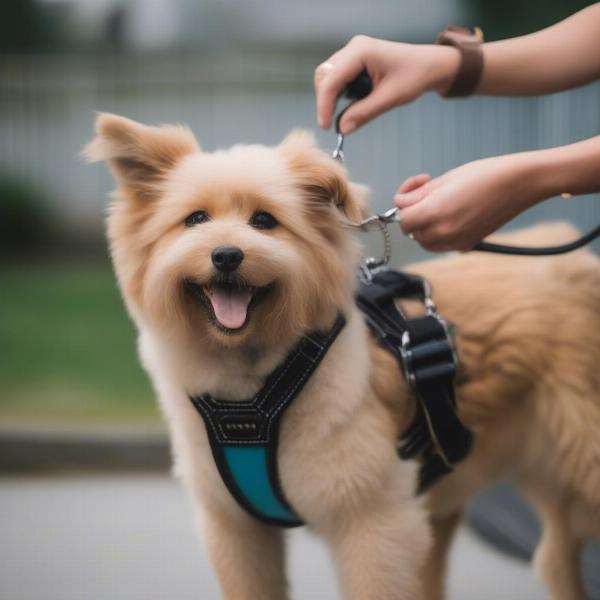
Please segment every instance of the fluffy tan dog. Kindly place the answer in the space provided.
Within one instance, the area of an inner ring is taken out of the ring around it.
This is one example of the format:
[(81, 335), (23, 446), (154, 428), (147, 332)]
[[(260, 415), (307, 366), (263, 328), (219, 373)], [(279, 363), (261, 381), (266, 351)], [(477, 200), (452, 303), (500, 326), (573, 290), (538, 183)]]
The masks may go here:
[[(208, 551), (227, 600), (284, 600), (288, 598), (282, 530), (262, 524), (241, 509), (225, 487), (214, 463), (203, 424), (187, 395), (209, 393), (222, 399), (243, 400), (251, 397), (304, 333), (329, 328), (340, 310), (348, 323), (282, 421), (279, 457), (280, 478), (287, 497), (309, 527), (328, 541), (339, 571), (344, 597), (350, 600), (437, 599), (443, 595), (445, 554), (461, 509), (472, 494), (501, 475), (513, 474), (541, 509), (545, 534), (536, 559), (555, 600), (582, 598), (577, 562), (580, 540), (600, 529), (600, 263), (583, 251), (565, 258), (507, 259), (474, 254), (414, 266), (432, 281), (441, 313), (459, 326), (459, 348), (465, 371), (458, 389), (461, 416), (478, 436), (472, 456), (422, 498), (415, 498), (416, 465), (396, 458), (397, 439), (413, 415), (413, 401), (394, 359), (371, 340), (362, 317), (354, 305), (355, 271), (360, 252), (342, 222), (361, 218), (363, 190), (349, 183), (342, 167), (316, 148), (309, 134), (293, 133), (277, 147), (241, 146), (210, 154), (201, 151), (190, 131), (180, 127), (149, 127), (113, 115), (101, 115), (97, 122), (97, 136), (86, 150), (92, 160), (107, 160), (120, 186), (108, 219), (108, 232), (115, 269), (127, 307), (138, 328), (141, 359), (154, 384), (170, 428), (176, 470), (196, 503)], [(222, 278), (217, 260), (233, 260), (232, 274)], [(541, 228), (526, 237), (548, 239), (556, 230)], [(215, 248), (239, 249), (238, 254), (215, 257)]]

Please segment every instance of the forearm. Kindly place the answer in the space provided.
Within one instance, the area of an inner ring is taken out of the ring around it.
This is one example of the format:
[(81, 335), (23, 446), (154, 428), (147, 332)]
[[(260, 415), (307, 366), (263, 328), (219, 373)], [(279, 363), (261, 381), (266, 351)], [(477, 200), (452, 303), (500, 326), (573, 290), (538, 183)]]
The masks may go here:
[(521, 37), (495, 42), (487, 43), (482, 46), (484, 54), (484, 68), (481, 80), (476, 93), (488, 95), (524, 95), (550, 93), (582, 85), (600, 77), (600, 3), (596, 3), (561, 22), (546, 29)]
[(520, 154), (525, 170), (525, 175), (530, 181), (533, 187), (532, 199), (533, 203), (564, 193), (576, 195), (600, 192), (600, 135), (587, 140), (564, 146)]

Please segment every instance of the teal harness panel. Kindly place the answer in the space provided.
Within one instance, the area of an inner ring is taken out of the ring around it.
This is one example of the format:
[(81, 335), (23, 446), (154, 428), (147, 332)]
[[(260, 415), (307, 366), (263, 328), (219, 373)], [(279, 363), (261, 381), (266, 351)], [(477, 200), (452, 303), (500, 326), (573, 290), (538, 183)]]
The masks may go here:
[(278, 498), (270, 484), (267, 461), (267, 450), (265, 446), (228, 446), (224, 448), (225, 459), (233, 477), (240, 491), (257, 512), (269, 518), (276, 518), (291, 523), (298, 521), (298, 517), (291, 512)]

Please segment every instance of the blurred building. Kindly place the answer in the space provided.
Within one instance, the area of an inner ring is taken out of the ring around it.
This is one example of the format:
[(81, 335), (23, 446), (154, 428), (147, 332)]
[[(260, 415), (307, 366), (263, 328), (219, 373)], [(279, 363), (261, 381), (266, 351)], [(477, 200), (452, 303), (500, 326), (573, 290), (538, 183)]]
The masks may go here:
[(411, 41), (431, 39), (441, 24), (451, 21), (461, 21), (464, 13), (458, 0), (428, 0), (421, 2), (390, 0), (376, 0), (368, 2), (361, 0), (307, 0), (303, 2), (278, 2), (274, 0), (141, 0), (46, 0), (47, 5), (65, 15), (69, 24), (69, 36), (75, 41), (88, 44), (111, 41), (122, 47), (145, 50), (195, 46), (228, 46), (232, 44), (299, 45), (317, 44), (335, 45), (347, 40), (354, 32), (392, 39), (402, 39)]
[[(377, 0), (370, 2), (346, 0), (292, 2), (225, 0), (44, 0), (38, 6), (51, 13), (47, 21), (57, 24), (64, 37), (60, 52), (39, 51), (0, 56), (0, 187), (3, 173), (9, 173), (38, 191), (66, 237), (101, 241), (107, 193), (113, 184), (103, 165), (86, 166), (78, 153), (91, 136), (95, 111), (115, 112), (147, 123), (182, 122), (189, 124), (206, 150), (242, 142), (277, 143), (295, 126), (316, 130), (312, 77), (315, 66), (356, 33), (406, 41), (429, 41), (447, 22), (470, 23), (464, 0)], [(600, 84), (543, 98), (442, 100), (433, 93), (386, 115), (347, 140), (347, 160), (352, 177), (371, 186), (376, 209), (388, 207), (397, 184), (405, 177), (423, 170), (436, 174), (469, 160), (491, 155), (567, 143), (597, 134), (600, 127)], [(549, 218), (571, 217), (582, 226), (599, 219), (597, 203), (592, 200), (546, 203), (519, 218), (518, 224)], [(332, 132), (316, 132), (320, 145), (327, 150), (335, 144)]]

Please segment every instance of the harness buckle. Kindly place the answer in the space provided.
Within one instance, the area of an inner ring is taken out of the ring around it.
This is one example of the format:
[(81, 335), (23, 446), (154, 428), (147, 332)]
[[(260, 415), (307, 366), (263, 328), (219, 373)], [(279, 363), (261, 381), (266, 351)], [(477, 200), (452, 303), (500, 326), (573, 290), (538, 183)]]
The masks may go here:
[(458, 369), (459, 361), (454, 326), (438, 314), (437, 307), (432, 296), (432, 289), (430, 284), (426, 279), (421, 280), (422, 288), (422, 295), (421, 300), (425, 308), (426, 316), (435, 319), (444, 332), (443, 338), (438, 338), (434, 340), (422, 341), (413, 346), (409, 329), (405, 330), (402, 334), (399, 349), (402, 360), (402, 366), (406, 380), (413, 391), (417, 389), (417, 366), (414, 362), (425, 363), (438, 359), (450, 353), (454, 373)]

